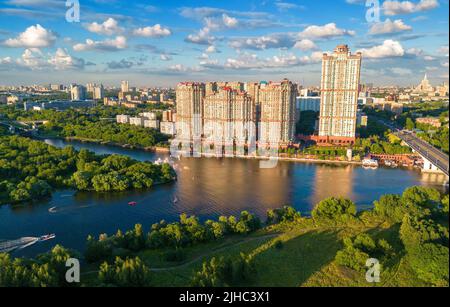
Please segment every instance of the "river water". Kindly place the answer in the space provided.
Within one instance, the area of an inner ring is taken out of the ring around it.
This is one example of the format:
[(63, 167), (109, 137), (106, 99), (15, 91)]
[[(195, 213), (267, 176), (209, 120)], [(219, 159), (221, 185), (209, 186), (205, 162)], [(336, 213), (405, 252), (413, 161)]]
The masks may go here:
[[(178, 176), (178, 182), (156, 187), (150, 190), (106, 194), (65, 190), (55, 192), (51, 199), (32, 205), (6, 206), (0, 207), (0, 239), (12, 240), (22, 237), (56, 233), (56, 239), (45, 243), (40, 243), (14, 254), (18, 256), (33, 256), (39, 253), (48, 251), (54, 244), (61, 244), (66, 247), (83, 250), (88, 234), (115, 233), (117, 229), (128, 230), (138, 223), (142, 223), (147, 231), (152, 224), (162, 220), (175, 221), (181, 213), (197, 215), (202, 219), (216, 218), (221, 215), (237, 215), (244, 209), (257, 214), (263, 218), (267, 210), (289, 204), (307, 215), (318, 201), (331, 196), (340, 196), (352, 199), (360, 209), (371, 207), (372, 202), (384, 194), (393, 193), (402, 193), (405, 188), (415, 185), (430, 186), (442, 190), (444, 178), (439, 175), (422, 174), (416, 170), (382, 168), (375, 170), (366, 170), (358, 166), (286, 162), (280, 162), (274, 169), (261, 169), (257, 160), (203, 158), (174, 161)], [(71, 145), (77, 149), (86, 148), (98, 154), (124, 154), (141, 161), (154, 161), (167, 155), (95, 144), (57, 140), (46, 140), (46, 143), (59, 147)], [(137, 206), (132, 207), (127, 204), (132, 201), (137, 202)]]

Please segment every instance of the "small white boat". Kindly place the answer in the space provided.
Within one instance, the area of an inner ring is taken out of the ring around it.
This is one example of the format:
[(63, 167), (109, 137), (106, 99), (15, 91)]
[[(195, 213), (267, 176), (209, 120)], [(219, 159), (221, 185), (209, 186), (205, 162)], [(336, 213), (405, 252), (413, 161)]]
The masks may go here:
[(378, 168), (379, 166), (379, 162), (377, 160), (371, 159), (365, 159), (362, 161), (363, 167), (372, 168)]

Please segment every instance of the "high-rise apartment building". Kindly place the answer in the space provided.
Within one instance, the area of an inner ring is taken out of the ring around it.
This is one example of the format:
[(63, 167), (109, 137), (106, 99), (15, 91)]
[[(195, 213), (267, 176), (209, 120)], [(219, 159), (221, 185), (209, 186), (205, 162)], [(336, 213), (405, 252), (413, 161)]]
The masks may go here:
[(212, 155), (220, 155), (232, 156), (245, 154), (245, 147), (250, 148), (256, 147), (256, 117), (254, 101), (246, 92), (233, 89), (230, 87), (220, 88), (215, 94), (206, 97), (204, 101), (204, 113), (203, 117), (204, 123), (204, 141), (206, 150), (211, 149)]
[(339, 144), (350, 144), (354, 143), (356, 135), (357, 110), (359, 91), (361, 65), (362, 57), (361, 53), (352, 55), (347, 45), (339, 45), (331, 55), (324, 54), (322, 68), (321, 95), (321, 110), (320, 114), (318, 143)]
[(279, 83), (269, 83), (261, 88), (259, 92), (260, 111), (259, 140), (259, 147), (273, 147), (282, 144), (287, 144), (294, 141), (295, 137), (296, 117), (296, 108), (297, 86), (293, 83), (286, 79)]
[(191, 140), (195, 137), (201, 137), (203, 126), (203, 104), (205, 96), (205, 84), (193, 82), (179, 83), (176, 90), (177, 108), (177, 135), (181, 138), (187, 140)]

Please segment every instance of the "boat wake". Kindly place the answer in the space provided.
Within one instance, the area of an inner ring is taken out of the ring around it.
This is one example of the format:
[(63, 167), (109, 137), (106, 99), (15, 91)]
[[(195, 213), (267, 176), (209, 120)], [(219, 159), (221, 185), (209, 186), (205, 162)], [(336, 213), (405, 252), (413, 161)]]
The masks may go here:
[(86, 205), (86, 206), (68, 207), (58, 207), (56, 206), (49, 209), (48, 212), (53, 214), (67, 212), (71, 212), (83, 209), (86, 209), (95, 207), (95, 205)]
[(49, 235), (45, 235), (40, 237), (23, 237), (19, 239), (15, 240), (0, 240), (0, 253), (7, 253), (12, 252), (17, 250), (21, 250), (31, 246), (37, 243), (42, 242), (48, 241), (53, 239), (56, 237), (54, 233)]

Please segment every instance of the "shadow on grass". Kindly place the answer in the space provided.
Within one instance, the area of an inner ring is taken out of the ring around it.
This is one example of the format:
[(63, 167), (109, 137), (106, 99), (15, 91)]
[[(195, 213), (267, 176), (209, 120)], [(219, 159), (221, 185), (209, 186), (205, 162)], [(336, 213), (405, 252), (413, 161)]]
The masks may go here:
[(297, 287), (302, 285), (313, 274), (318, 271), (323, 267), (333, 261), (338, 250), (342, 249), (342, 244), (335, 231), (324, 231), (322, 232), (311, 232), (295, 237), (285, 239), (281, 248), (276, 248), (273, 243), (262, 246), (255, 254), (256, 267), (258, 273), (252, 285), (257, 286), (288, 287)]

